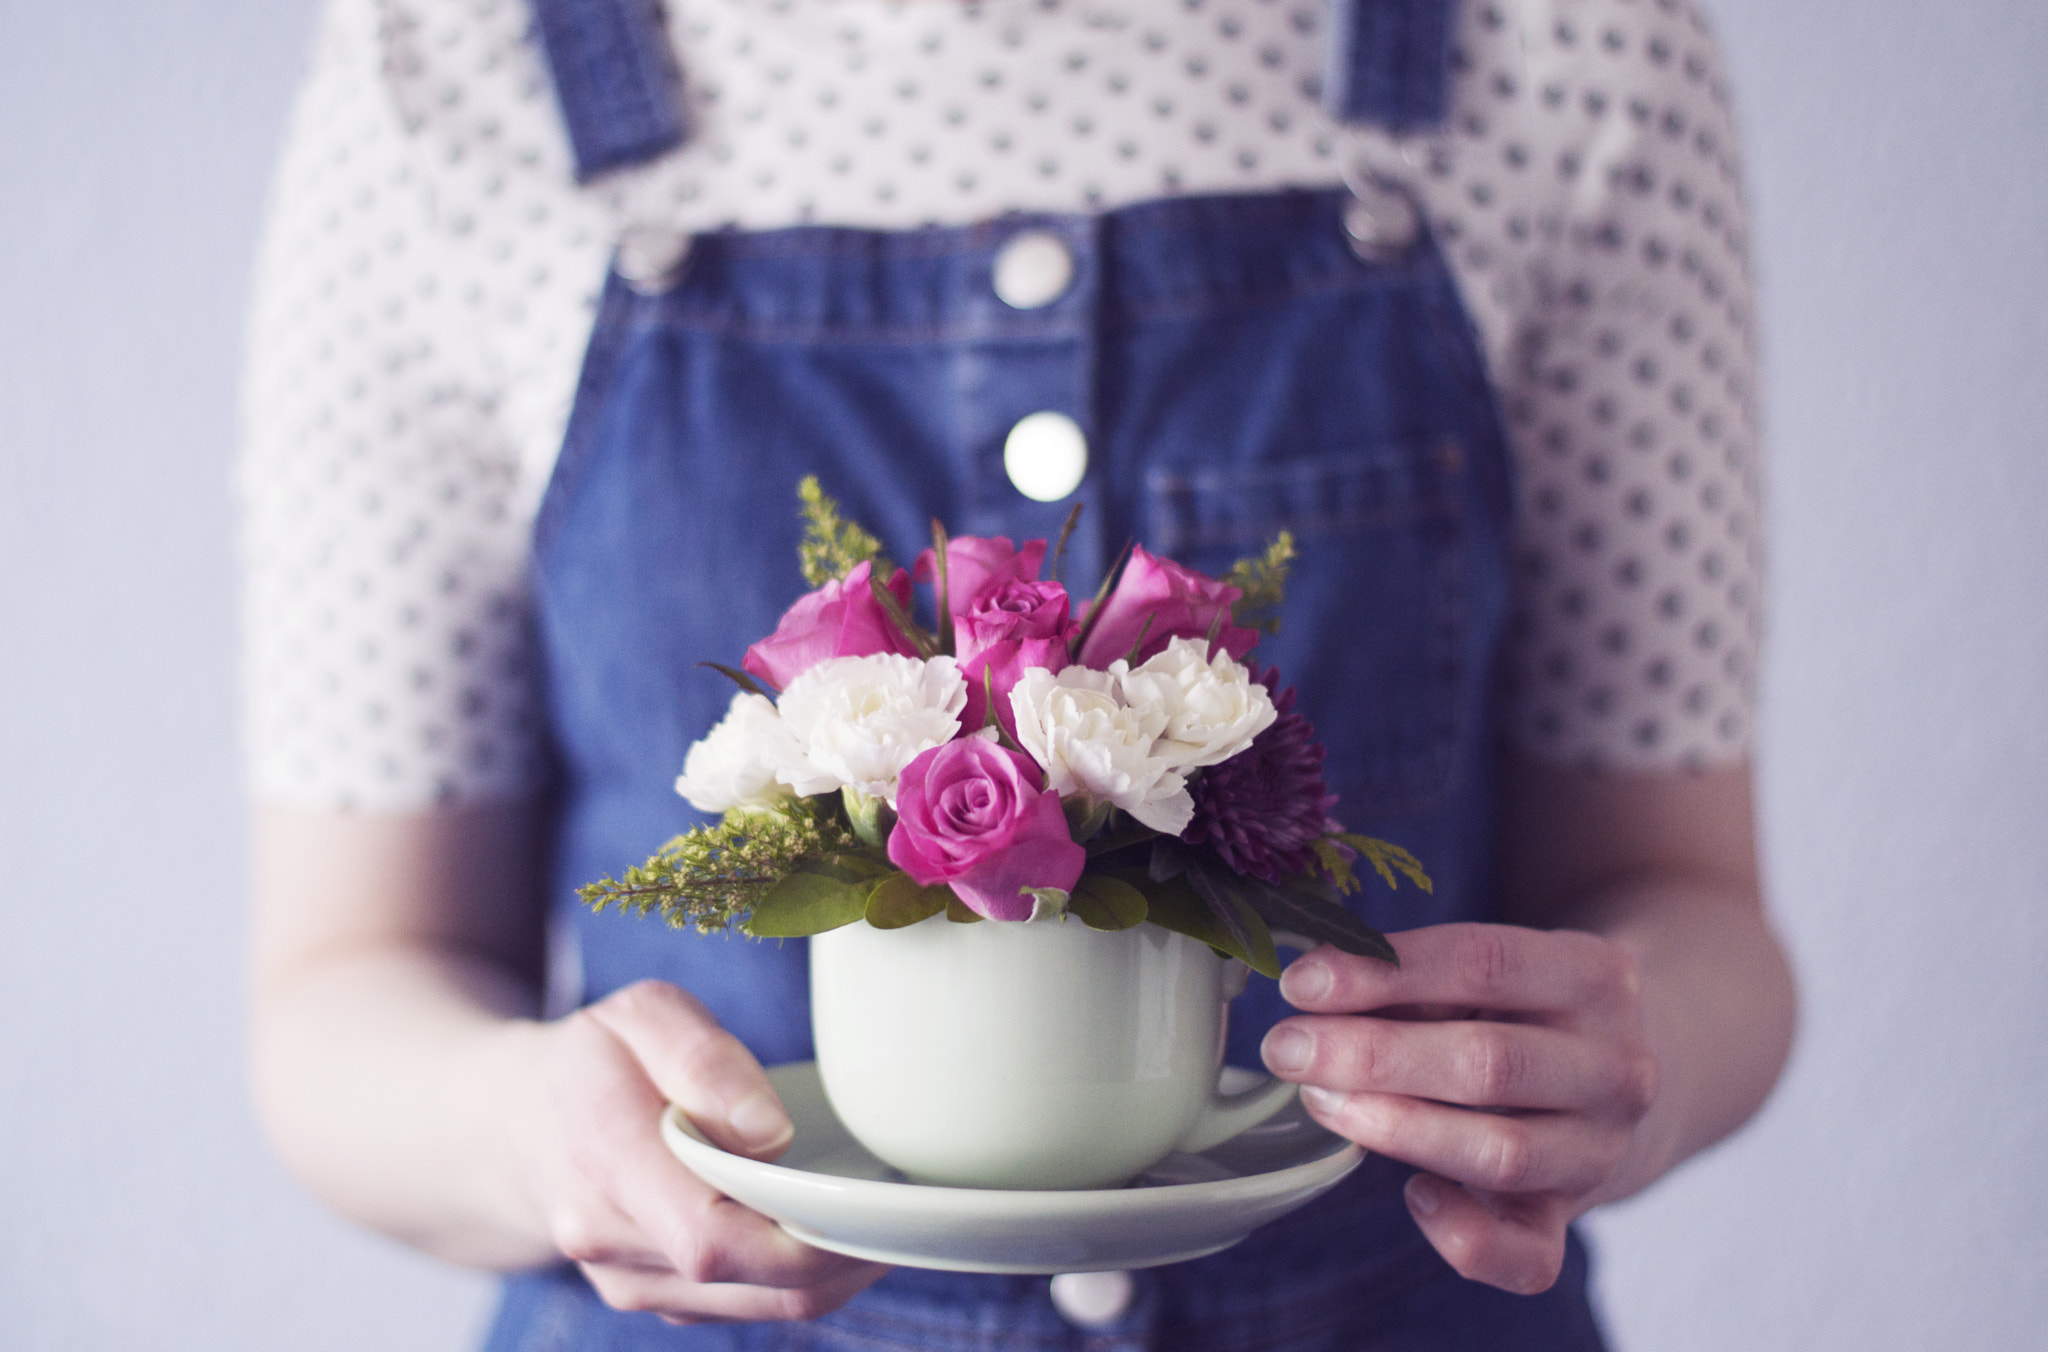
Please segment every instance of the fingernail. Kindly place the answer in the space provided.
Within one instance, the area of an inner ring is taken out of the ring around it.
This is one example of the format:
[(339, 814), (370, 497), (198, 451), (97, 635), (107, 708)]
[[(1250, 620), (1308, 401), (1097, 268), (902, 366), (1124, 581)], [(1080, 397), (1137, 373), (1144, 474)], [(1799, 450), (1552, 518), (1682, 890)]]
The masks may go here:
[(729, 1113), (728, 1120), (735, 1133), (743, 1140), (757, 1147), (772, 1146), (793, 1133), (792, 1123), (776, 1098), (769, 1092), (758, 1092), (736, 1103)]
[(1444, 1200), (1441, 1184), (1427, 1175), (1417, 1174), (1410, 1179), (1405, 1188), (1405, 1192), (1408, 1203), (1417, 1214), (1425, 1217), (1435, 1215), (1440, 1209)]
[(1301, 1029), (1289, 1026), (1282, 1026), (1272, 1030), (1263, 1041), (1261, 1055), (1266, 1065), (1274, 1071), (1283, 1073), (1298, 1072), (1306, 1068), (1313, 1058), (1314, 1040), (1312, 1035)]
[(1334, 983), (1334, 976), (1327, 963), (1313, 958), (1305, 958), (1295, 962), (1283, 972), (1280, 984), (1281, 993), (1289, 1002), (1298, 1006), (1317, 1000), (1328, 994)]
[(1300, 1097), (1309, 1107), (1327, 1112), (1334, 1112), (1344, 1106), (1345, 1096), (1341, 1093), (1317, 1086), (1304, 1086), (1300, 1092)]

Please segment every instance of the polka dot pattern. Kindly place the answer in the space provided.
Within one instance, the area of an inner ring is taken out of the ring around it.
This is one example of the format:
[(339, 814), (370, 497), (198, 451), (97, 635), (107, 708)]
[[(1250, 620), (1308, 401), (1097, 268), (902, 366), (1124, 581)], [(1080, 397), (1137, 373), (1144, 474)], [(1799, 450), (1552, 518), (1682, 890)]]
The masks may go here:
[(243, 469), (249, 775), (260, 796), (302, 804), (399, 810), (530, 794), (547, 770), (527, 593), (530, 523), (556, 454), (611, 243), (628, 224), (694, 231), (823, 222), (884, 228), (972, 221), (1014, 210), (1089, 211), (1158, 196), (1332, 185), (1349, 146), (1416, 187), (1465, 290), (1511, 427), (1520, 492), (1509, 723), (1521, 748), (1548, 759), (1641, 770), (1728, 762), (1747, 754), (1759, 618), (1757, 486), (1745, 214), (1726, 93), (1711, 36), (1681, 0), (1466, 0), (1456, 48), (1452, 128), (1402, 144), (1345, 132), (1320, 110), (1324, 12), (1318, 0), (928, 0), (674, 0), (670, 20), (694, 136), (666, 159), (578, 188), (547, 78), (518, 0), (329, 0), (274, 190), (250, 331)]

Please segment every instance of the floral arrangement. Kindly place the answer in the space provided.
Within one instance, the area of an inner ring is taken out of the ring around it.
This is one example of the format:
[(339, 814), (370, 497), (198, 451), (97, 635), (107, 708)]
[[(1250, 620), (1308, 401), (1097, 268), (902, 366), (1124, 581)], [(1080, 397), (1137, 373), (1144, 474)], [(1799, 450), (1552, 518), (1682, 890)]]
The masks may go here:
[[(1052, 552), (1054, 579), (1042, 580), (1048, 542), (948, 536), (935, 522), (933, 546), (902, 570), (808, 478), (798, 488), (808, 528), (800, 556), (810, 591), (745, 655), (742, 671), (708, 662), (740, 686), (723, 721), (690, 749), (676, 789), (696, 807), (723, 820), (675, 838), (644, 864), (580, 890), (590, 904), (661, 914), (673, 924), (773, 938), (806, 936), (858, 921), (893, 929), (941, 914), (961, 923), (1070, 917), (1102, 931), (1152, 922), (1277, 976), (1275, 930), (1396, 962), (1388, 941), (1343, 908), (1362, 856), (1390, 887), (1401, 872), (1427, 891), (1431, 880), (1401, 847), (1342, 830), (1323, 776), (1324, 751), (1275, 670), (1247, 660), (1261, 632), (1274, 632), (1293, 546), (1286, 534), (1220, 581), (1130, 546), (1093, 599), (1078, 607), (1058, 577), (1072, 515)], [(913, 585), (932, 586), (935, 622), (928, 628), (913, 618)]]

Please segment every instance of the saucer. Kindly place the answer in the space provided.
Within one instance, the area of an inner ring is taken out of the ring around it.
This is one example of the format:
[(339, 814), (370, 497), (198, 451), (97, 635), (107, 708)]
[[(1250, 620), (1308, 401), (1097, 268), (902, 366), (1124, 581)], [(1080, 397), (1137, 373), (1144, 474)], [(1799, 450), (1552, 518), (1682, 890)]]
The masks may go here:
[[(913, 1185), (857, 1144), (833, 1113), (813, 1061), (773, 1067), (767, 1073), (795, 1125), (792, 1143), (775, 1164), (748, 1159), (717, 1149), (671, 1104), (660, 1121), (664, 1141), (685, 1165), (727, 1196), (775, 1220), (791, 1235), (818, 1248), (900, 1266), (995, 1274), (1050, 1274), (1156, 1266), (1214, 1254), (1322, 1194), (1357, 1167), (1365, 1152), (1315, 1123), (1297, 1104), (1209, 1151), (1171, 1155), (1128, 1187), (1101, 1190), (1016, 1191)], [(1223, 1088), (1231, 1093), (1263, 1078), (1251, 1072), (1226, 1069)]]

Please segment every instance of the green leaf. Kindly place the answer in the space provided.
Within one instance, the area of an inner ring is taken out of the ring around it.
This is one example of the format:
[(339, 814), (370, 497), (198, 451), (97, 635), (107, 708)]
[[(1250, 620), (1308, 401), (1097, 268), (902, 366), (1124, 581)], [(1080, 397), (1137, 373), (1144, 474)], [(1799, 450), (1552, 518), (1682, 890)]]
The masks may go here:
[(1103, 931), (1119, 931), (1133, 927), (1147, 919), (1150, 908), (1145, 892), (1127, 882), (1101, 873), (1084, 873), (1069, 896), (1067, 910), (1090, 928)]
[(954, 895), (950, 895), (944, 906), (944, 913), (948, 921), (955, 923), (979, 923), (984, 917), (969, 908)]
[(1079, 628), (1068, 644), (1070, 656), (1079, 654), (1099, 622), (1104, 610), (1104, 603), (1121, 574), (1135, 542), (1128, 539), (1103, 580)]
[(769, 889), (756, 906), (743, 928), (750, 934), (763, 938), (786, 938), (805, 937), (834, 929), (864, 918), (872, 885), (839, 879), (803, 867)]
[(1100, 833), (1113, 808), (1108, 802), (1094, 803), (1085, 795), (1077, 795), (1063, 800), (1062, 807), (1069, 829), (1070, 835), (1076, 842), (1085, 844)]
[(797, 865), (797, 871), (851, 884), (872, 883), (897, 869), (880, 848), (868, 847), (836, 852), (807, 858)]
[(759, 695), (765, 698), (772, 698), (771, 693), (746, 672), (717, 662), (703, 661), (696, 664), (700, 667), (712, 669), (727, 677), (745, 691)]
[(906, 873), (894, 873), (882, 879), (869, 895), (866, 905), (865, 916), (868, 923), (878, 929), (896, 929), (918, 923), (944, 911), (953, 894), (947, 886), (921, 887)]
[(1149, 859), (1149, 877), (1156, 882), (1163, 882), (1182, 875), (1187, 871), (1193, 859), (1193, 852), (1177, 838), (1162, 835), (1154, 840)]
[(1236, 885), (1241, 881), (1238, 877), (1192, 864), (1186, 871), (1185, 878), (1241, 949), (1249, 955), (1245, 960), (1256, 971), (1277, 979), (1281, 970), (1276, 947), (1267, 924), (1249, 905)]
[(1310, 883), (1271, 885), (1257, 879), (1241, 878), (1243, 900), (1273, 928), (1290, 931), (1307, 938), (1331, 944), (1348, 953), (1380, 959), (1398, 967), (1399, 956), (1383, 934), (1356, 917), (1334, 900), (1318, 895)]
[(929, 660), (938, 654), (938, 646), (934, 639), (913, 622), (880, 576), (871, 570), (868, 580), (871, 593), (890, 621), (903, 637), (915, 647), (921, 659)]
[(936, 576), (937, 638), (938, 649), (941, 654), (950, 656), (956, 653), (956, 639), (954, 621), (950, 609), (950, 591), (948, 537), (943, 525), (935, 516), (931, 522), (933, 538)]
[(1433, 893), (1433, 882), (1415, 857), (1403, 848), (1386, 841), (1353, 833), (1340, 833), (1336, 838), (1364, 856), (1390, 888), (1398, 888), (1394, 870), (1398, 870), (1426, 893)]
[(1053, 580), (1064, 585), (1064, 557), (1068, 543), (1082, 513), (1083, 503), (1076, 502), (1066, 518), (1056, 540), (1052, 555), (1052, 572)]
[(1160, 833), (1134, 821), (1129, 821), (1112, 831), (1097, 835), (1092, 839), (1085, 842), (1088, 855), (1093, 858), (1110, 854), (1159, 838)]
[(1279, 973), (1277, 953), (1272, 953), (1266, 967), (1260, 967), (1257, 953), (1241, 942), (1217, 920), (1209, 905), (1195, 892), (1185, 875), (1163, 883), (1151, 881), (1142, 874), (1122, 874), (1122, 880), (1142, 888), (1148, 900), (1148, 922), (1207, 944), (1223, 956), (1236, 958), (1273, 977)]

